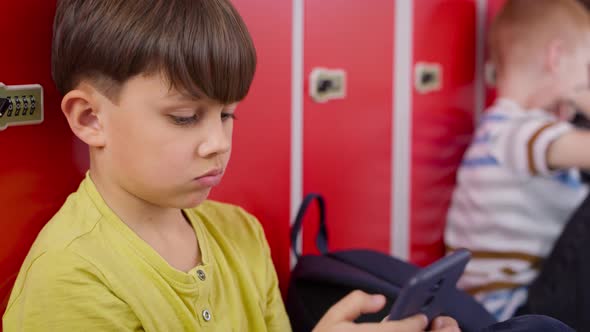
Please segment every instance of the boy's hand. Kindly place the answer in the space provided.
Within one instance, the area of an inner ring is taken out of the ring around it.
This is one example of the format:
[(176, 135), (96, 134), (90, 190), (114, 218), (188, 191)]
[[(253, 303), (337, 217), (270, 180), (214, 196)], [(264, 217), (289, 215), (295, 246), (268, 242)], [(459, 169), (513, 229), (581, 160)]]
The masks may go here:
[[(313, 332), (423, 332), (427, 325), (427, 318), (423, 315), (418, 315), (399, 321), (388, 321), (380, 323), (372, 323), (356, 324), (352, 322), (362, 314), (367, 313), (373, 313), (382, 309), (386, 302), (384, 297), (380, 295), (370, 295), (360, 291), (354, 291), (330, 308), (314, 329)], [(434, 332), (460, 332), (457, 324), (453, 319), (446, 317), (437, 318), (433, 323)]]
[(439, 317), (434, 320), (432, 324), (433, 332), (460, 332), (460, 328), (459, 330), (458, 324), (453, 318), (449, 317)]
[(564, 121), (569, 122), (575, 117), (577, 109), (576, 110), (576, 106), (577, 105), (572, 102), (568, 101), (561, 101), (556, 104), (553, 110), (549, 110), (554, 112), (554, 114), (560, 121)]

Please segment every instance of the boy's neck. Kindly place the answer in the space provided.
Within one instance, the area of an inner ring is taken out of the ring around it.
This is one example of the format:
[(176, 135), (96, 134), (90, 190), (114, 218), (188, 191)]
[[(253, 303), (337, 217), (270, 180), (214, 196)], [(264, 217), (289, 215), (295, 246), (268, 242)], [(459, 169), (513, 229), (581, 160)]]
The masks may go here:
[(166, 208), (152, 204), (130, 193), (106, 176), (92, 167), (93, 163), (91, 157), (91, 164), (90, 175), (98, 191), (106, 203), (123, 222), (135, 233), (158, 253), (172, 267), (183, 272), (187, 272), (202, 263), (201, 252), (198, 240), (190, 222), (184, 216), (180, 208)]
[(497, 97), (511, 100), (517, 103), (523, 110), (542, 109), (547, 109), (551, 107), (556, 98), (552, 95), (551, 91), (547, 91), (538, 81), (533, 79), (525, 74), (515, 75), (499, 78), (498, 77), (497, 86)]
[(174, 229), (174, 225), (178, 225), (179, 221), (186, 223), (183, 215), (181, 209), (163, 207), (152, 204), (132, 194), (111, 181), (99, 171), (93, 167), (91, 162), (90, 176), (98, 191), (105, 202), (110, 207), (121, 220), (137, 233), (147, 230), (167, 230)]

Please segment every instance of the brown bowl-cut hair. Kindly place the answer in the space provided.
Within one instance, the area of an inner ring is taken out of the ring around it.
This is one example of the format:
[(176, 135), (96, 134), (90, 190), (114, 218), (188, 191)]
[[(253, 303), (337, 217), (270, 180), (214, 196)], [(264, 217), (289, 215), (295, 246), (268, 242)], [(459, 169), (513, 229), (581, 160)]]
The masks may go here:
[(52, 75), (59, 91), (64, 95), (75, 88), (83, 81), (88, 81), (110, 98), (116, 99), (122, 85), (129, 79), (137, 75), (162, 74), (173, 89), (196, 98), (209, 98), (224, 104), (242, 100), (248, 92), (256, 67), (256, 52), (250, 35), (242, 19), (228, 0), (59, 0), (53, 28), (52, 63)]

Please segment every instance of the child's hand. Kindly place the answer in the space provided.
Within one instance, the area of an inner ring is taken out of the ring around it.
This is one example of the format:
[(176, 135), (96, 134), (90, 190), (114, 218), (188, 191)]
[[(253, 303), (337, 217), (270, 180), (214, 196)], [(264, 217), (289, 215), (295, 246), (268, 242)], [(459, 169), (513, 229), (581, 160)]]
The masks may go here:
[[(312, 332), (423, 332), (427, 325), (427, 318), (423, 315), (418, 315), (399, 321), (388, 321), (381, 323), (373, 323), (355, 324), (353, 321), (364, 313), (373, 313), (382, 309), (386, 302), (384, 297), (380, 295), (370, 295), (360, 291), (354, 291), (330, 308)], [(456, 322), (452, 318), (445, 317), (436, 319), (433, 324), (434, 332), (460, 332)]]
[(571, 122), (570, 121), (575, 117), (576, 113), (576, 106), (573, 102), (567, 101), (560, 101), (556, 106), (554, 112), (555, 116), (561, 121)]
[(458, 324), (453, 318), (447, 317), (439, 317), (434, 320), (432, 324), (432, 328), (435, 329), (431, 332), (460, 332), (460, 330), (458, 326)]

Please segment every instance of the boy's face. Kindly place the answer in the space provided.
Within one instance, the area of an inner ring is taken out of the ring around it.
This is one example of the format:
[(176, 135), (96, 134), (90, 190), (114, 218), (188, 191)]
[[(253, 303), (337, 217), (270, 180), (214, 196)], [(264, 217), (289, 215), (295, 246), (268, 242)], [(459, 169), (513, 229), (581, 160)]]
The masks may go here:
[(105, 146), (98, 151), (96, 160), (100, 162), (105, 176), (119, 184), (122, 189), (142, 200), (157, 206), (180, 208), (188, 208), (196, 206), (206, 199), (212, 187), (218, 184), (229, 161), (231, 149), (234, 113), (237, 104), (223, 105), (208, 99), (198, 100), (190, 99), (169, 88), (169, 84), (158, 75), (148, 76), (139, 75), (125, 83), (116, 104), (105, 97), (101, 98), (102, 122), (104, 128)]
[(561, 95), (562, 98), (573, 102), (580, 107), (590, 107), (590, 31), (584, 39), (580, 41), (580, 45), (572, 52), (563, 56), (563, 63), (559, 74), (560, 78), (556, 83), (560, 85)]

